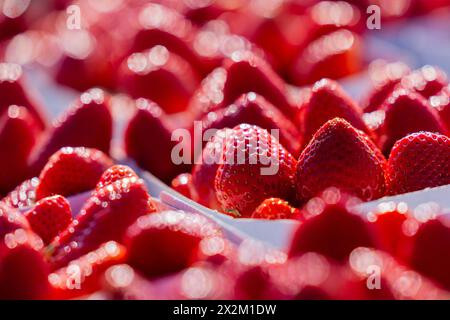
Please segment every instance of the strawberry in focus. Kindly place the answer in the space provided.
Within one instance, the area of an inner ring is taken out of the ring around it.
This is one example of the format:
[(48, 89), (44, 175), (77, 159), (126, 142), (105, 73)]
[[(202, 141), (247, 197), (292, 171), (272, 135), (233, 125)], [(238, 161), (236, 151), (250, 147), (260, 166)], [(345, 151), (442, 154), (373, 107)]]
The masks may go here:
[(258, 219), (266, 219), (270, 220), (277, 219), (300, 219), (301, 215), (300, 210), (296, 208), (291, 206), (287, 201), (277, 198), (270, 198), (263, 201), (255, 210), (251, 216), (251, 218)]

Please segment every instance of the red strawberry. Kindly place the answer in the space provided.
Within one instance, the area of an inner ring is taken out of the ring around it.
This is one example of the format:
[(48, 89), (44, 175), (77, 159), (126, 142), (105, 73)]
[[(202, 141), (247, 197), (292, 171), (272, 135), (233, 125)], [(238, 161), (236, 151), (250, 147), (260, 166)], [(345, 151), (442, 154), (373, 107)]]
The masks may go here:
[[(286, 89), (283, 81), (270, 67), (265, 61), (248, 50), (243, 52), (238, 52), (233, 56), (234, 60), (228, 59), (224, 62), (223, 68), (216, 69), (204, 79), (200, 87), (194, 95), (190, 103), (190, 111), (195, 115), (199, 115), (206, 114), (210, 111), (216, 110), (231, 104), (241, 95), (248, 92), (254, 92), (261, 95), (288, 117), (291, 117), (295, 109), (288, 101), (286, 97)], [(252, 78), (252, 82), (247, 80)]]
[(52, 240), (70, 224), (72, 220), (72, 216), (70, 204), (64, 197), (57, 195), (58, 196), (47, 197), (37, 202), (34, 208), (26, 213), (25, 215), (29, 223), (32, 230), (41, 237), (45, 244), (49, 244)]
[(308, 46), (293, 64), (290, 77), (296, 85), (303, 85), (313, 83), (323, 78), (338, 79), (352, 74), (360, 70), (362, 62), (361, 53), (361, 41), (358, 35), (345, 29), (341, 29), (330, 34), (325, 35), (312, 42)]
[(40, 104), (40, 103), (36, 98), (32, 89), (25, 85), (22, 73), (22, 69), (20, 65), (9, 63), (0, 63), (0, 116), (12, 105), (17, 105), (25, 107), (35, 120), (39, 129), (43, 129), (46, 125), (46, 121), (41, 110), (43, 109)]
[(303, 106), (301, 107), (299, 123), (303, 123), (304, 139), (307, 143), (320, 127), (328, 121), (338, 117), (347, 121), (356, 128), (370, 134), (370, 130), (366, 126), (362, 118), (362, 112), (355, 102), (344, 91), (337, 82), (327, 79), (323, 79), (315, 83)]
[(52, 288), (52, 299), (71, 299), (93, 293), (94, 292), (100, 290), (102, 286), (103, 274), (110, 266), (125, 262), (126, 251), (125, 247), (114, 241), (110, 241), (101, 245), (96, 249), (77, 259), (71, 261), (69, 265), (58, 270), (50, 274), (48, 278)]
[(441, 91), (441, 92), (436, 95), (431, 97), (429, 100), (431, 106), (438, 111), (440, 117), (442, 121), (446, 127), (447, 131), (450, 131), (450, 85), (446, 87)]
[(180, 271), (190, 266), (197, 255), (199, 248), (203, 239), (221, 236), (220, 230), (205, 218), (201, 216), (180, 211), (164, 211), (164, 212), (140, 217), (134, 224), (130, 226), (127, 232), (125, 243), (128, 251), (128, 263), (148, 277), (157, 277)]
[(7, 234), (15, 230), (20, 228), (25, 229), (29, 229), (29, 225), (27, 219), (20, 213), (14, 208), (9, 207), (6, 203), (0, 202), (0, 240)]
[[(171, 141), (172, 133), (172, 129), (159, 106), (152, 102), (144, 99), (139, 99), (136, 101), (137, 111), (129, 123), (125, 133), (125, 149), (128, 156), (136, 161), (138, 165), (144, 169), (149, 171), (165, 182), (169, 182), (178, 174), (185, 172), (189, 170), (189, 166), (182, 164), (175, 164), (172, 159), (171, 155), (174, 147), (177, 145), (178, 141)], [(189, 143), (189, 147), (191, 140), (179, 143)]]
[(227, 137), (222, 159), (222, 163), (218, 167), (215, 180), (215, 187), (217, 194), (217, 198), (225, 213), (238, 217), (249, 217), (257, 206), (264, 200), (271, 197), (277, 197), (288, 200), (293, 198), (294, 192), (294, 178), (296, 162), (290, 153), (266, 130), (246, 124), (234, 127), (232, 136)]
[(404, 88), (416, 91), (426, 98), (430, 98), (431, 96), (435, 95), (443, 89), (448, 83), (446, 74), (441, 70), (439, 68), (427, 65), (417, 70), (406, 76), (402, 79), (401, 84)]
[(13, 105), (9, 107), (7, 112), (0, 118), (0, 167), (3, 168), (0, 173), (0, 195), (5, 195), (20, 183), (28, 177), (29, 171), (28, 158), (34, 145), (39, 132), (38, 126), (35, 120), (25, 108)]
[(312, 252), (316, 252), (339, 261), (344, 262), (348, 257), (352, 250), (361, 246), (366, 246), (371, 247), (374, 243), (370, 232), (366, 223), (351, 206), (357, 204), (358, 199), (353, 198), (341, 193), (338, 189), (332, 188), (324, 191), (320, 197), (312, 199), (306, 206), (306, 220), (299, 226), (294, 235), (289, 252), (289, 256), (295, 256), (301, 253)]
[(294, 124), (287, 117), (260, 95), (251, 92), (241, 95), (232, 105), (214, 112), (210, 112), (203, 118), (203, 130), (228, 128), (232, 128), (242, 123), (246, 123), (258, 126), (269, 131), (272, 129), (278, 129), (280, 143), (291, 153), (295, 156), (299, 154), (301, 146), (301, 136)]
[(390, 194), (398, 194), (410, 192), (423, 189), (429, 187), (433, 187), (450, 184), (450, 140), (447, 136), (426, 132), (418, 132), (407, 136), (396, 143), (392, 150), (388, 161), (387, 170), (388, 188)]
[(380, 145), (384, 154), (388, 155), (395, 142), (400, 139), (411, 133), (422, 131), (427, 131), (446, 134), (446, 129), (440, 120), (436, 110), (433, 110), (426, 100), (418, 94), (411, 92), (399, 87), (388, 98), (382, 106), (382, 110), (385, 114), (384, 121), (379, 129), (380, 133)]
[(148, 194), (142, 180), (133, 177), (123, 179), (94, 191), (91, 197), (85, 204), (75, 220), (49, 245), (48, 250), (51, 255), (51, 260), (54, 270), (65, 266), (72, 260), (78, 258), (92, 250), (96, 249), (102, 243), (108, 241), (121, 241), (128, 226), (134, 222), (138, 217), (156, 211), (156, 206), (151, 198)]
[(112, 120), (108, 97), (104, 91), (100, 89), (92, 89), (83, 93), (71, 108), (60, 118), (44, 140), (41, 146), (35, 150), (35, 154), (32, 158), (34, 173), (37, 175), (47, 162), (50, 156), (63, 147), (82, 147), (95, 148), (108, 154), (110, 147), (110, 143), (112, 136)]
[(188, 198), (192, 198), (193, 189), (192, 182), (192, 175), (189, 173), (183, 173), (174, 178), (171, 183), (171, 186), (174, 190)]
[(187, 107), (190, 98), (197, 86), (199, 82), (197, 74), (185, 60), (173, 53), (168, 51), (166, 47), (158, 45), (146, 51), (134, 53), (126, 59), (119, 73), (119, 85), (123, 90), (134, 98), (144, 98), (149, 99), (157, 103), (166, 113), (174, 113), (184, 111)]
[(250, 218), (259, 219), (270, 219), (268, 220), (277, 219), (296, 219), (300, 218), (301, 212), (296, 208), (291, 206), (287, 201), (277, 198), (268, 198), (261, 203), (255, 210)]
[(369, 72), (374, 86), (369, 95), (362, 104), (365, 112), (371, 112), (380, 108), (382, 104), (400, 82), (402, 78), (410, 72), (409, 67), (402, 62), (388, 63), (378, 60), (369, 65)]
[(96, 190), (104, 187), (117, 181), (119, 181), (125, 178), (138, 178), (138, 177), (134, 171), (129, 167), (124, 165), (114, 165), (107, 169), (101, 176), (96, 186)]
[(40, 250), (44, 247), (41, 239), (35, 235), (23, 229), (18, 229), (2, 237), (0, 245), (0, 299), (22, 299), (26, 300), (37, 299), (47, 299), (50, 290), (47, 278), (49, 273), (49, 267), (44, 258)]
[(6, 204), (14, 208), (23, 209), (28, 208), (35, 204), (36, 198), (36, 189), (39, 184), (39, 179), (35, 177), (35, 178), (30, 179), (23, 182), (7, 195), (2, 201), (5, 201)]
[(50, 157), (49, 161), (42, 171), (39, 178), (40, 180), (36, 190), (36, 196), (37, 200), (57, 194), (64, 196), (68, 196), (94, 189), (97, 183), (105, 170), (112, 165), (111, 159), (102, 152), (95, 149), (91, 149), (82, 147), (75, 148), (67, 147), (60, 150)]
[(378, 149), (363, 132), (356, 129), (343, 119), (337, 118), (329, 121), (319, 129), (303, 152), (298, 160), (296, 178), (297, 198), (301, 201), (305, 201), (315, 196), (328, 187), (336, 187), (353, 194), (364, 200), (378, 199), (385, 194), (385, 172), (386, 160)]

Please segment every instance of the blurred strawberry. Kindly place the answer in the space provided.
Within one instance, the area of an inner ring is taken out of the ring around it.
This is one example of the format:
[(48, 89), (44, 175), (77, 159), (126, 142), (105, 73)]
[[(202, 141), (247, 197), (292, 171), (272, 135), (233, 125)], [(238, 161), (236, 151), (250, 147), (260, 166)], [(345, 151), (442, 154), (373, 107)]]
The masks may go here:
[(387, 98), (381, 109), (384, 114), (384, 119), (379, 129), (379, 144), (383, 153), (387, 156), (395, 143), (397, 141), (409, 134), (421, 131), (427, 131), (446, 134), (446, 129), (440, 120), (436, 110), (433, 110), (425, 98), (416, 93), (414, 93), (399, 87)]
[(41, 237), (45, 245), (49, 244), (52, 240), (70, 224), (72, 220), (72, 215), (69, 202), (62, 196), (57, 195), (55, 196), (45, 198), (37, 202), (34, 208), (27, 212), (25, 214), (32, 230)]
[(277, 197), (287, 200), (293, 199), (294, 193), (294, 178), (296, 161), (288, 151), (266, 130), (246, 124), (234, 127), (232, 136), (227, 137), (223, 154), (222, 162), (218, 167), (215, 179), (215, 186), (217, 198), (225, 213), (238, 217), (249, 217), (260, 203), (264, 200), (271, 197)]
[(277, 219), (300, 219), (301, 215), (300, 211), (296, 208), (291, 206), (287, 201), (277, 198), (269, 198), (265, 200), (256, 208), (250, 218), (259, 219), (266, 219), (270, 220)]
[(0, 202), (0, 240), (7, 234), (21, 228), (26, 230), (29, 229), (29, 224), (26, 218), (14, 208), (9, 207), (6, 203)]
[(369, 134), (371, 133), (365, 124), (362, 118), (362, 112), (357, 104), (353, 101), (351, 97), (347, 95), (337, 82), (327, 79), (323, 79), (315, 83), (300, 109), (298, 122), (303, 124), (303, 133), (305, 142), (309, 142), (318, 129), (328, 121), (338, 117), (348, 121), (352, 126)]
[(197, 74), (187, 62), (179, 56), (173, 53), (168, 51), (166, 47), (158, 45), (146, 51), (135, 53), (129, 56), (122, 66), (119, 73), (119, 87), (126, 93), (130, 95), (134, 98), (147, 98), (157, 103), (166, 113), (174, 113), (184, 111), (187, 107), (190, 98), (199, 82)]
[(337, 187), (357, 196), (366, 201), (382, 197), (385, 193), (385, 172), (386, 160), (378, 149), (363, 132), (356, 129), (343, 119), (337, 118), (329, 121), (318, 130), (302, 153), (298, 161), (296, 172), (296, 178), (297, 200), (306, 201), (315, 196), (328, 187)]
[(74, 148), (70, 147), (66, 147), (61, 149), (49, 158), (48, 162), (43, 169), (39, 177), (40, 181), (36, 190), (36, 199), (39, 200), (46, 197), (54, 195), (70, 196), (90, 190), (94, 188), (105, 170), (113, 164), (110, 158), (102, 152), (98, 150), (81, 147)]
[(444, 88), (441, 92), (434, 96), (430, 97), (429, 101), (431, 106), (438, 111), (440, 117), (442, 122), (443, 122), (446, 127), (447, 131), (450, 132), (450, 85)]
[(436, 67), (427, 65), (419, 69), (402, 78), (401, 84), (403, 88), (415, 91), (419, 93), (427, 99), (441, 91), (448, 83), (447, 76), (443, 71)]
[(14, 208), (23, 209), (27, 209), (35, 204), (36, 198), (36, 189), (39, 183), (39, 179), (35, 177), (31, 179), (26, 180), (19, 185), (12, 191), (2, 200), (8, 205)]
[(71, 108), (62, 115), (42, 142), (42, 144), (37, 146), (31, 159), (32, 163), (33, 173), (37, 176), (47, 162), (50, 156), (63, 147), (80, 147), (95, 148), (109, 155), (110, 143), (112, 136), (112, 118), (109, 106), (109, 98), (103, 90), (99, 89), (92, 89), (84, 92)]
[(172, 188), (179, 193), (188, 198), (192, 198), (193, 189), (192, 182), (192, 175), (189, 173), (184, 173), (177, 176), (177, 177), (172, 180), (171, 185)]
[(311, 252), (315, 252), (342, 262), (346, 260), (353, 249), (362, 246), (372, 247), (374, 243), (368, 226), (364, 220), (359, 216), (357, 211), (350, 208), (358, 203), (358, 199), (350, 197), (341, 193), (338, 189), (332, 188), (324, 191), (320, 197), (312, 199), (306, 206), (305, 221), (299, 225), (293, 237), (289, 251), (290, 256), (296, 256), (302, 253)]
[(123, 179), (127, 178), (131, 179), (132, 178), (138, 178), (138, 177), (134, 171), (130, 167), (123, 165), (115, 165), (110, 167), (109, 167), (101, 176), (97, 184), (95, 189), (100, 189)]
[(29, 173), (29, 169), (28, 158), (34, 146), (40, 130), (35, 120), (25, 108), (13, 105), (9, 107), (7, 112), (0, 117), (0, 166), (2, 169), (0, 172), (0, 196), (5, 195), (20, 183), (28, 177)]
[(128, 251), (128, 263), (148, 277), (158, 277), (183, 270), (188, 267), (193, 263), (202, 240), (206, 238), (222, 236), (220, 230), (205, 218), (201, 216), (180, 211), (164, 211), (164, 212), (143, 216), (137, 219), (135, 223), (129, 227), (124, 242)]
[(142, 180), (133, 177), (131, 178), (125, 178), (107, 186), (94, 191), (92, 195), (85, 204), (76, 218), (47, 248), (53, 270), (66, 266), (71, 260), (76, 259), (95, 249), (104, 242), (109, 241), (121, 241), (128, 226), (134, 222), (140, 216), (155, 212), (156, 206), (147, 191)]
[(388, 193), (393, 195), (410, 192), (423, 189), (429, 187), (435, 187), (443, 185), (450, 184), (450, 140), (447, 136), (426, 132), (418, 132), (407, 136), (398, 141), (394, 146), (391, 152), (387, 166)]
[(168, 183), (179, 174), (188, 171), (190, 167), (186, 164), (176, 164), (172, 158), (172, 153), (176, 144), (181, 144), (191, 151), (191, 141), (184, 141), (180, 142), (171, 140), (172, 136), (172, 128), (161, 108), (153, 102), (143, 99), (138, 99), (136, 102), (137, 111), (128, 124), (125, 134), (125, 150), (128, 156), (134, 160), (139, 166), (155, 175), (160, 179)]

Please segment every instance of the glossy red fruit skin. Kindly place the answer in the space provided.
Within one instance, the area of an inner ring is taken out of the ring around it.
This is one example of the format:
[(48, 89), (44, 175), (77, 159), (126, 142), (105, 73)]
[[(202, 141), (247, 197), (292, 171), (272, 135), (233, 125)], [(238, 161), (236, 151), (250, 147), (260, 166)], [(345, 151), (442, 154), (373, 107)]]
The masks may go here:
[(56, 123), (42, 143), (38, 145), (31, 158), (33, 173), (37, 176), (47, 162), (50, 156), (63, 147), (80, 147), (95, 148), (109, 155), (110, 143), (112, 136), (112, 117), (109, 105), (109, 98), (103, 90), (99, 89), (91, 89), (81, 94), (79, 99), (74, 103)]
[(43, 108), (34, 91), (25, 83), (22, 69), (19, 65), (11, 63), (0, 63), (0, 96), (2, 97), (0, 100), (0, 116), (12, 105), (16, 105), (25, 107), (34, 119), (36, 121), (37, 127), (41, 130), (45, 128), (47, 124), (47, 121), (43, 112)]
[(95, 188), (95, 189), (99, 189), (104, 187), (117, 181), (121, 180), (125, 178), (138, 178), (138, 177), (134, 171), (134, 170), (129, 167), (125, 165), (113, 165), (103, 172)]
[(387, 169), (388, 191), (392, 195), (415, 191), (430, 187), (445, 185), (450, 183), (450, 140), (447, 136), (426, 132), (418, 132), (407, 136), (396, 143), (392, 150), (388, 162)]
[(171, 187), (176, 191), (186, 197), (191, 199), (193, 196), (192, 175), (189, 173), (183, 173), (174, 178), (171, 183)]
[(439, 68), (427, 65), (421, 68), (402, 78), (401, 85), (403, 87), (415, 91), (420, 94), (425, 98), (429, 98), (434, 95), (438, 93), (448, 84), (448, 80), (446, 74), (441, 70)]
[(188, 267), (194, 262), (201, 241), (206, 238), (220, 236), (221, 234), (218, 228), (203, 217), (193, 214), (177, 211), (165, 211), (155, 214), (143, 216), (137, 219), (135, 223), (129, 227), (124, 243), (128, 251), (128, 257), (127, 262), (146, 276), (152, 278), (163, 276), (172, 273), (180, 271)]
[(37, 123), (30, 113), (24, 107), (18, 107), (13, 105), (8, 108), (7, 112), (0, 117), (0, 166), (2, 169), (0, 175), (0, 196), (5, 195), (13, 189), (20, 183), (28, 177), (30, 171), (28, 162), (28, 158), (35, 144), (40, 131)]
[(387, 156), (395, 143), (397, 141), (409, 134), (421, 131), (427, 131), (446, 134), (447, 132), (445, 127), (439, 118), (437, 111), (432, 109), (425, 98), (417, 94), (399, 87), (387, 99), (380, 109), (385, 113), (384, 120), (379, 130), (379, 144), (383, 153)]
[(5, 197), (2, 201), (9, 206), (13, 208), (20, 209), (27, 209), (34, 205), (36, 200), (36, 189), (39, 183), (39, 179), (35, 177), (36, 178), (29, 179), (24, 181), (19, 185)]
[(43, 169), (39, 177), (40, 182), (36, 190), (36, 199), (39, 200), (46, 197), (54, 195), (70, 196), (90, 190), (94, 188), (105, 170), (113, 164), (111, 159), (102, 152), (98, 150), (81, 147), (73, 148), (63, 148), (50, 157), (49, 161)]
[(335, 189), (330, 189), (322, 194), (322, 198), (317, 198), (316, 202), (322, 203), (323, 206), (316, 210), (308, 209), (312, 216), (306, 218), (304, 222), (300, 224), (294, 234), (289, 251), (289, 257), (297, 256), (302, 253), (311, 252), (315, 252), (340, 262), (345, 262), (352, 250), (361, 246), (373, 247), (374, 243), (373, 237), (366, 223), (355, 210), (349, 207), (357, 201)]
[(47, 248), (47, 250), (51, 256), (50, 260), (53, 270), (66, 266), (71, 260), (76, 259), (96, 248), (101, 244), (107, 241), (116, 241), (121, 242), (128, 226), (130, 225), (140, 216), (151, 213), (156, 211), (156, 206), (147, 191), (142, 181), (135, 178), (125, 178), (103, 188), (94, 191), (91, 197), (85, 204), (76, 218)]
[(134, 53), (125, 60), (119, 72), (119, 82), (118, 87), (124, 92), (130, 95), (134, 98), (145, 98), (153, 101), (159, 105), (166, 113), (175, 113), (185, 111), (191, 97), (199, 82), (199, 77), (189, 64), (181, 57), (173, 53), (168, 51), (166, 47), (159, 45), (145, 51)]
[(356, 128), (365, 132), (370, 135), (371, 133), (365, 124), (362, 118), (362, 112), (358, 105), (352, 99), (349, 95), (347, 95), (337, 82), (329, 79), (322, 79), (314, 84), (308, 97), (300, 108), (299, 118), (299, 123), (303, 123), (303, 133), (305, 142), (309, 142), (318, 129), (328, 121), (338, 117), (347, 121)]
[[(277, 197), (288, 200), (293, 199), (294, 193), (294, 178), (296, 161), (288, 151), (266, 130), (247, 124), (243, 124), (234, 128), (230, 139), (226, 139), (222, 162), (218, 167), (215, 179), (215, 187), (217, 198), (222, 207), (223, 212), (238, 217), (249, 217), (257, 206), (264, 200), (270, 197)], [(272, 161), (271, 172), (265, 172), (261, 169), (268, 169), (270, 165), (264, 165), (263, 161)]]
[(262, 96), (252, 92), (242, 95), (230, 105), (225, 108), (210, 112), (203, 118), (203, 128), (204, 132), (209, 129), (215, 129), (232, 128), (242, 123), (246, 123), (258, 126), (269, 131), (275, 129), (279, 129), (279, 142), (294, 156), (298, 156), (302, 146), (301, 135), (292, 121), (269, 102)]
[(26, 218), (15, 209), (9, 206), (2, 201), (0, 204), (0, 238), (2, 239), (7, 234), (21, 228), (26, 230), (30, 228), (29, 224)]
[(18, 229), (6, 235), (2, 240), (0, 244), (0, 299), (23, 300), (30, 300), (47, 299), (50, 293), (50, 289), (47, 278), (49, 273), (49, 266), (40, 250), (43, 248), (42, 240), (35, 235), (23, 229)]
[(32, 230), (38, 235), (39, 235), (45, 244), (49, 244), (52, 240), (70, 224), (72, 220), (72, 216), (70, 204), (64, 197), (58, 195), (45, 198), (37, 202), (34, 208), (25, 213), (26, 218), (28, 221)]
[[(173, 149), (178, 143), (178, 141), (171, 141), (172, 133), (172, 128), (160, 107), (153, 102), (143, 99), (136, 100), (136, 112), (130, 121), (126, 129), (125, 136), (125, 150), (128, 156), (134, 160), (139, 166), (155, 175), (164, 182), (168, 183), (179, 174), (190, 170), (190, 166), (186, 164), (175, 164), (172, 159), (171, 154)], [(188, 147), (190, 151), (190, 141), (183, 141), (182, 143), (189, 143)]]
[(300, 210), (291, 206), (287, 201), (277, 198), (270, 198), (263, 201), (255, 210), (251, 216), (251, 218), (256, 219), (265, 219), (269, 220), (280, 219), (290, 219), (299, 218), (300, 214)]
[(356, 129), (343, 119), (337, 118), (329, 121), (318, 130), (300, 156), (298, 160), (296, 171), (296, 182), (297, 200), (303, 202), (317, 195), (328, 187), (336, 187), (355, 195), (366, 201), (379, 198), (385, 195), (385, 172), (386, 160), (378, 149), (363, 132)]

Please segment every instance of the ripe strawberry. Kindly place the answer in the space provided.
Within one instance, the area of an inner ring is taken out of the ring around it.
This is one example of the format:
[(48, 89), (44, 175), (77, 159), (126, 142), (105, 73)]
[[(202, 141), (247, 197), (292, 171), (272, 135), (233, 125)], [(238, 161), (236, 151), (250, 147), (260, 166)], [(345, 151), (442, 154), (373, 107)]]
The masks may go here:
[(39, 178), (40, 182), (36, 190), (36, 199), (38, 200), (49, 196), (56, 195), (68, 196), (94, 189), (97, 183), (105, 170), (112, 165), (111, 159), (101, 151), (82, 147), (75, 148), (67, 147), (60, 150), (50, 157), (48, 162), (42, 171)]
[(307, 143), (320, 127), (328, 121), (338, 117), (347, 121), (356, 128), (370, 134), (370, 130), (366, 126), (362, 118), (362, 112), (354, 101), (344, 91), (337, 82), (327, 79), (323, 79), (315, 83), (308, 97), (301, 107), (299, 123), (303, 123), (304, 139)]
[(39, 179), (35, 177), (36, 178), (29, 179), (23, 182), (12, 191), (3, 199), (2, 199), (5, 203), (13, 208), (26, 209), (34, 205), (36, 201), (36, 189), (39, 183)]
[(395, 142), (411, 133), (422, 131), (427, 131), (446, 134), (446, 129), (440, 120), (436, 110), (433, 110), (426, 100), (418, 94), (406, 90), (400, 87), (391, 94), (382, 106), (382, 110), (385, 113), (384, 120), (380, 128), (380, 145), (383, 152), (387, 157)]
[(27, 178), (29, 171), (28, 158), (34, 145), (39, 132), (38, 125), (35, 120), (25, 108), (13, 105), (9, 107), (7, 112), (0, 117), (0, 167), (3, 168), (0, 173), (0, 195), (5, 195), (20, 183)]
[(34, 208), (27, 212), (25, 215), (29, 223), (32, 230), (41, 237), (45, 244), (49, 244), (52, 240), (70, 224), (72, 220), (71, 208), (69, 202), (62, 196), (57, 195), (55, 196), (45, 198), (37, 202)]
[(158, 45), (146, 51), (133, 53), (125, 60), (119, 72), (119, 86), (126, 93), (130, 95), (134, 98), (144, 98), (149, 99), (157, 103), (165, 112), (170, 113), (182, 112), (186, 109), (190, 98), (197, 86), (199, 82), (197, 74), (187, 62), (182, 58), (173, 53), (168, 51), (166, 47)]
[[(204, 115), (211, 111), (225, 107), (231, 104), (241, 95), (248, 92), (254, 92), (261, 95), (288, 117), (291, 117), (295, 109), (288, 101), (286, 97), (286, 89), (283, 81), (270, 67), (263, 59), (248, 51), (237, 52), (233, 60), (229, 59), (225, 60), (222, 68), (218, 68), (211, 72), (202, 82), (201, 86), (193, 96), (189, 108), (192, 114), (198, 116)], [(252, 81), (247, 81), (247, 79), (252, 79)]]
[(15, 230), (20, 228), (25, 229), (29, 229), (29, 225), (27, 219), (20, 213), (14, 208), (9, 207), (6, 203), (0, 202), (0, 240), (7, 234)]
[(175, 164), (172, 159), (171, 155), (174, 147), (179, 143), (189, 143), (189, 147), (191, 140), (181, 142), (175, 141), (171, 141), (172, 129), (168, 122), (160, 107), (153, 102), (143, 99), (138, 99), (136, 102), (137, 111), (129, 123), (125, 133), (125, 150), (128, 156), (134, 160), (139, 166), (155, 175), (159, 178), (168, 183), (177, 175), (184, 172), (189, 171), (189, 166), (182, 164)]
[(271, 104), (263, 97), (257, 94), (251, 92), (242, 95), (232, 104), (225, 108), (207, 114), (203, 120), (203, 130), (228, 128), (232, 128), (242, 123), (246, 123), (258, 126), (269, 131), (272, 129), (279, 129), (279, 141), (289, 152), (295, 156), (299, 154), (301, 147), (301, 135), (293, 123), (287, 117)]
[(99, 245), (107, 241), (121, 241), (128, 226), (134, 222), (140, 216), (155, 212), (156, 206), (147, 191), (142, 180), (133, 177), (131, 178), (125, 178), (107, 186), (94, 191), (91, 197), (85, 204), (77, 217), (48, 247), (48, 252), (51, 256), (50, 261), (52, 262), (53, 270), (66, 266), (71, 260), (78, 258), (92, 250), (96, 249)]
[(336, 187), (355, 195), (364, 200), (378, 199), (385, 194), (385, 172), (386, 160), (378, 149), (363, 132), (356, 129), (343, 119), (337, 118), (329, 121), (319, 129), (303, 152), (298, 160), (296, 172), (296, 178), (297, 200), (306, 201), (315, 196), (328, 187)]
[(312, 199), (306, 206), (306, 220), (296, 229), (289, 251), (290, 256), (296, 256), (302, 253), (311, 252), (315, 252), (342, 262), (346, 260), (353, 249), (362, 246), (372, 247), (374, 243), (372, 236), (365, 221), (360, 217), (358, 212), (350, 208), (359, 200), (341, 193), (338, 189), (332, 188), (324, 191), (320, 197)]
[(215, 187), (218, 200), (224, 212), (237, 217), (249, 217), (257, 206), (264, 200), (271, 197), (277, 197), (288, 200), (292, 199), (294, 194), (294, 178), (296, 161), (288, 151), (266, 130), (246, 124), (234, 127), (232, 136), (226, 140), (222, 161), (217, 170), (215, 181)]
[(171, 183), (171, 186), (174, 190), (188, 198), (192, 198), (193, 189), (192, 182), (192, 175), (189, 173), (183, 173), (174, 178)]
[(250, 218), (259, 219), (270, 219), (268, 220), (277, 219), (299, 219), (301, 214), (300, 210), (296, 208), (291, 206), (287, 201), (277, 198), (268, 198), (261, 203), (255, 210)]
[(48, 298), (50, 290), (47, 278), (49, 273), (49, 267), (44, 258), (40, 250), (44, 247), (41, 239), (35, 235), (23, 229), (17, 229), (1, 238), (0, 247), (0, 299), (14, 299), (25, 300), (44, 299)]
[(429, 187), (433, 187), (450, 184), (450, 140), (447, 136), (426, 132), (418, 132), (407, 136), (396, 143), (392, 150), (388, 161), (387, 170), (388, 194), (399, 194), (423, 189)]
[(401, 82), (402, 87), (411, 90), (415, 91), (419, 93), (427, 99), (441, 91), (448, 83), (446, 74), (441, 70), (439, 68), (427, 65), (419, 69), (404, 77)]
[(221, 236), (220, 230), (205, 218), (201, 216), (180, 211), (166, 211), (138, 218), (134, 224), (130, 226), (126, 234), (126, 238), (124, 242), (128, 251), (128, 263), (148, 277), (157, 277), (180, 271), (188, 267), (193, 263), (203, 239)]
[(95, 189), (100, 189), (108, 185), (112, 184), (125, 178), (138, 178), (138, 177), (134, 171), (130, 167), (123, 165), (114, 165), (109, 168), (103, 173), (98, 181), (98, 182)]
[(323, 78), (338, 79), (352, 74), (359, 71), (362, 63), (361, 52), (361, 41), (358, 35), (350, 31), (344, 29), (340, 29), (330, 34), (325, 35), (310, 43), (294, 63), (291, 69), (290, 79), (297, 85), (303, 85), (313, 83)]
[(101, 245), (96, 249), (79, 258), (74, 260), (67, 266), (57, 270), (49, 275), (49, 282), (52, 287), (52, 299), (71, 299), (93, 293), (101, 289), (102, 285), (103, 275), (106, 270), (113, 265), (119, 264), (125, 262), (126, 251), (125, 247), (114, 241), (110, 241)]
[(47, 162), (50, 156), (63, 147), (80, 147), (95, 148), (109, 155), (110, 143), (112, 136), (112, 120), (108, 97), (104, 91), (100, 89), (92, 89), (83, 93), (75, 103), (57, 122), (48, 134), (47, 138), (43, 142), (35, 151), (32, 160), (34, 174), (38, 175)]
[(46, 124), (46, 120), (42, 112), (43, 109), (32, 89), (28, 87), (24, 81), (21, 66), (13, 63), (0, 63), (0, 117), (12, 105), (24, 106), (32, 116), (37, 124), (37, 127), (41, 130), (45, 128)]
[(444, 124), (446, 127), (447, 131), (450, 131), (450, 85), (446, 87), (441, 91), (441, 92), (436, 95), (431, 97), (429, 100), (431, 106), (438, 111), (441, 120)]

